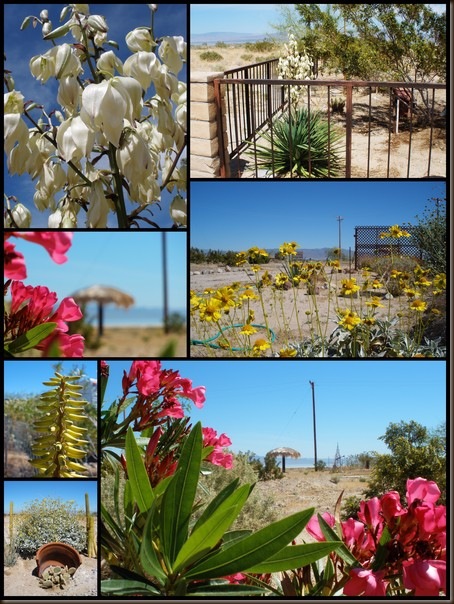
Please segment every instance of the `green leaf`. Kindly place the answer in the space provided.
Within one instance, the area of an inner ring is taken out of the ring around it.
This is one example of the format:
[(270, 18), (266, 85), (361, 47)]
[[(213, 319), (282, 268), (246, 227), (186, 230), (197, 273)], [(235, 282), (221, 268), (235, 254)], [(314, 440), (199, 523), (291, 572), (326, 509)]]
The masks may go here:
[(154, 494), (142, 458), (141, 451), (136, 442), (132, 428), (128, 426), (125, 442), (126, 461), (128, 476), (133, 497), (137, 503), (141, 512), (147, 512), (150, 508), (154, 499)]
[[(320, 514), (317, 514), (321, 531), (327, 541), (337, 541), (339, 538), (335, 532), (328, 524)], [(357, 567), (361, 565), (359, 563), (344, 543), (342, 546), (337, 549), (337, 552), (342, 559), (346, 562), (353, 567)]]
[(70, 28), (69, 26), (69, 22), (68, 22), (63, 25), (51, 31), (51, 32), (42, 38), (45, 40), (52, 40), (61, 37), (65, 35), (69, 32)]
[(204, 523), (206, 519), (210, 518), (215, 510), (219, 507), (219, 505), (231, 495), (238, 487), (239, 481), (239, 477), (227, 485), (223, 490), (218, 493), (208, 505), (192, 529), (192, 533), (196, 530)]
[(324, 557), (342, 545), (342, 541), (327, 541), (323, 542), (312, 543), (288, 546), (284, 548), (276, 554), (265, 561), (249, 568), (244, 572), (261, 574), (277, 572), (304, 567)]
[(259, 587), (250, 585), (220, 583), (206, 586), (197, 587), (193, 590), (188, 590), (187, 595), (190, 597), (224, 597), (233, 596), (233, 597), (259, 596), (269, 592), (269, 590), (263, 587)]
[(104, 595), (120, 596), (125, 595), (161, 595), (159, 591), (147, 583), (143, 583), (138, 581), (120, 580), (108, 580), (104, 581), (101, 581), (101, 594)]
[(144, 570), (148, 575), (156, 577), (158, 579), (166, 579), (166, 576), (160, 563), (154, 547), (153, 546), (153, 539), (156, 538), (154, 527), (156, 516), (156, 505), (153, 505), (149, 512), (143, 533), (142, 544), (140, 550), (140, 561)]
[(180, 549), (188, 537), (188, 529), (197, 487), (201, 463), (202, 439), (201, 423), (199, 421), (191, 431), (183, 447), (176, 472), (167, 487), (162, 499), (161, 510), (161, 541), (163, 545), (165, 554), (170, 565), (174, 562)]
[(175, 561), (174, 572), (178, 572), (181, 568), (186, 567), (198, 560), (208, 553), (220, 540), (227, 529), (228, 529), (239, 514), (250, 493), (250, 485), (247, 484), (242, 486), (232, 493), (218, 505), (217, 509), (212, 509), (211, 513), (209, 517), (204, 517), (204, 521), (194, 530), (188, 539), (181, 548)]
[(185, 578), (202, 579), (220, 577), (242, 571), (246, 568), (251, 568), (263, 562), (276, 554), (291, 542), (303, 529), (314, 513), (314, 507), (273, 523), (251, 535), (241, 540), (237, 543), (206, 558), (199, 564), (194, 566), (187, 574)]
[(31, 329), (12, 342), (6, 345), (7, 351), (13, 354), (26, 351), (35, 347), (55, 330), (57, 323), (49, 322), (37, 326)]

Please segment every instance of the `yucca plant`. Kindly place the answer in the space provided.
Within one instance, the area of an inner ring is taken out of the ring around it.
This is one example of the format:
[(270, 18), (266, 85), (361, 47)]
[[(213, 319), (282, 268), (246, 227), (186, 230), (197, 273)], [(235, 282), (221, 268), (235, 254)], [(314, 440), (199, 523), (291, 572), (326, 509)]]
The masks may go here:
[(303, 108), (296, 111), (287, 112), (281, 117), (274, 120), (269, 131), (264, 133), (261, 137), (267, 142), (266, 146), (256, 145), (251, 152), (257, 157), (257, 166), (278, 177), (294, 176), (306, 178), (322, 178), (339, 176), (342, 166), (339, 154), (342, 134), (336, 130), (326, 121), (320, 112), (312, 111)]
[(86, 468), (78, 462), (86, 456), (86, 451), (83, 446), (89, 443), (81, 438), (88, 429), (77, 424), (84, 421), (88, 418), (83, 410), (88, 401), (82, 400), (79, 391), (84, 387), (73, 382), (80, 380), (78, 375), (65, 376), (55, 371), (55, 375), (43, 384), (52, 388), (40, 396), (40, 403), (36, 406), (44, 414), (34, 422), (34, 429), (38, 434), (32, 447), (32, 452), (35, 457), (28, 462), (38, 470), (39, 476), (48, 477), (68, 478), (83, 477), (86, 473)]

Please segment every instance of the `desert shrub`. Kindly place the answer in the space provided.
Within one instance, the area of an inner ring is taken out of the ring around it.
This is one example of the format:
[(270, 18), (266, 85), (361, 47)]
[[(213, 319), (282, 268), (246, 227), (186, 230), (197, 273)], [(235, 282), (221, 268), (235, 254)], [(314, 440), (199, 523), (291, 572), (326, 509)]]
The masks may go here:
[(436, 209), (426, 207), (422, 216), (417, 218), (418, 222), (413, 231), (413, 237), (423, 252), (425, 261), (430, 268), (436, 273), (446, 273), (447, 263), (447, 235), (446, 212), (446, 199), (433, 198), (432, 200), (436, 205)]
[(11, 567), (15, 565), (17, 560), (18, 556), (16, 548), (14, 541), (8, 544), (4, 539), (4, 566)]
[(427, 428), (412, 420), (410, 422), (390, 423), (384, 435), (378, 438), (384, 441), (390, 450), (391, 454), (377, 454), (372, 470), (368, 488), (364, 493), (368, 498), (381, 495), (386, 492), (394, 490), (405, 495), (407, 480), (419, 477), (436, 482), (442, 493), (440, 504), (446, 500), (446, 437), (442, 433), (430, 434)]
[(330, 482), (335, 483), (333, 484), (338, 484), (340, 481), (340, 477), (338, 476), (333, 476), (330, 478)]
[(41, 546), (50, 542), (61, 542), (71, 546), (80, 551), (84, 551), (86, 540), (85, 528), (77, 521), (75, 503), (68, 501), (63, 501), (49, 497), (41, 500), (34, 500), (25, 507), (22, 520), (18, 524), (16, 543), (17, 551), (21, 557), (32, 557)]
[(240, 58), (245, 61), (251, 61), (253, 59), (253, 55), (251, 54), (242, 54)]
[(263, 40), (244, 44), (245, 48), (249, 51), (255, 53), (259, 53), (270, 52), (276, 49), (276, 43), (271, 40)]
[(177, 312), (172, 312), (167, 318), (167, 328), (170, 332), (175, 333), (182, 333), (186, 326), (186, 321), (185, 317), (181, 314)]
[(341, 98), (332, 98), (331, 101), (331, 109), (333, 113), (343, 113), (345, 106), (345, 99)]
[[(200, 515), (211, 499), (231, 482), (237, 478), (240, 480), (240, 484), (244, 484), (248, 483), (253, 484), (257, 482), (258, 478), (258, 473), (254, 466), (251, 454), (247, 453), (239, 453), (234, 456), (233, 467), (228, 470), (220, 466), (209, 465), (210, 474), (202, 477), (199, 483), (199, 489), (202, 505), (199, 511)], [(265, 497), (261, 493), (254, 489), (232, 527), (234, 529), (244, 529), (257, 530), (276, 520), (275, 503), (271, 497)]]
[(200, 59), (207, 62), (218, 61), (223, 59), (222, 55), (214, 51), (205, 51), (200, 54)]
[(227, 48), (228, 46), (225, 42), (221, 41), (217, 41), (215, 45), (216, 48)]
[(316, 464), (315, 465), (315, 469), (318, 471), (324, 471), (326, 467), (326, 462), (322, 460), (318, 460)]
[(360, 507), (360, 503), (363, 498), (356, 496), (348, 496), (342, 504), (341, 509), (341, 520), (345, 521), (349, 518), (358, 519), (358, 512)]
[(283, 473), (275, 457), (267, 453), (264, 458), (264, 463), (257, 459), (255, 463), (255, 466), (258, 472), (258, 479), (264, 481), (278, 479), (283, 478)]
[(274, 121), (271, 130), (262, 135), (268, 146), (254, 145), (254, 153), (257, 158), (257, 166), (279, 177), (284, 177), (290, 175), (301, 177), (333, 177), (339, 175), (341, 168), (341, 161), (338, 154), (340, 140), (343, 134), (331, 128), (320, 112), (314, 111), (310, 113), (304, 108), (293, 112), (288, 112)]

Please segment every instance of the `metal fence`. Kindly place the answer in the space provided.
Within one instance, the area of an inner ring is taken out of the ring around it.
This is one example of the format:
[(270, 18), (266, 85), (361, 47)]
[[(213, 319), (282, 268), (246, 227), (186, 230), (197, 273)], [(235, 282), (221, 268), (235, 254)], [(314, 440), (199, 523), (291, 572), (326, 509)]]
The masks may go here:
[[(227, 72), (224, 78), (214, 80), (215, 96), (218, 112), (218, 125), (226, 123), (226, 128), (219, 127), (221, 139), (220, 148), (228, 151), (221, 156), (221, 177), (279, 177), (273, 166), (264, 172), (257, 157), (258, 144), (263, 146), (262, 134), (266, 133), (271, 151), (275, 153), (276, 123), (287, 111), (292, 91), (297, 85), (303, 92), (299, 105), (307, 110), (308, 120), (317, 113), (322, 115), (327, 124), (329, 134), (327, 154), (337, 131), (343, 137), (340, 158), (343, 165), (342, 174), (336, 174), (328, 167), (327, 177), (363, 178), (380, 177), (388, 178), (433, 177), (446, 178), (446, 159), (433, 166), (434, 146), (446, 146), (446, 84), (432, 83), (375, 82), (336, 80), (280, 80), (275, 77), (277, 61), (270, 61)], [(308, 175), (312, 178), (311, 144), (308, 140)], [(289, 150), (289, 164), (293, 165), (295, 146), (290, 139)], [(377, 161), (377, 134), (381, 134), (380, 147), (380, 167)], [(335, 99), (343, 101), (344, 106), (340, 111), (333, 108)], [(397, 174), (395, 157), (398, 150), (401, 165)], [(423, 154), (423, 169), (420, 162), (414, 169), (415, 159), (421, 160)], [(291, 169), (287, 177), (295, 177)], [(225, 130), (227, 140), (222, 139)]]
[[(372, 257), (389, 256), (394, 255), (411, 257), (419, 260), (423, 260), (423, 252), (416, 242), (414, 237), (404, 237), (395, 239), (385, 238), (380, 238), (380, 234), (389, 231), (390, 225), (386, 226), (359, 226), (355, 227), (355, 269), (359, 269), (360, 261)], [(405, 227), (405, 230), (412, 235), (416, 232), (416, 227)]]

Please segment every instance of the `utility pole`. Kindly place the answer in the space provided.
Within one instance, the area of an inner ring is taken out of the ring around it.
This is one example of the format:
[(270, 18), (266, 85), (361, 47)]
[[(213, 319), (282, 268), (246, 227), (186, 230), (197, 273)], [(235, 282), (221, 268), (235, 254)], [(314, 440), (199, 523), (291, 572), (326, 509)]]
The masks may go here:
[(162, 260), (163, 282), (163, 313), (164, 331), (167, 335), (169, 332), (168, 301), (167, 263), (166, 233), (163, 230), (162, 235)]
[(314, 382), (310, 381), (308, 382), (310, 383), (312, 390), (312, 394), (313, 416), (313, 421), (314, 443), (314, 468), (316, 472), (318, 468), (317, 458), (317, 454), (316, 433), (316, 423), (315, 402), (315, 395), (314, 386), (315, 386)]
[(341, 222), (343, 219), (343, 217), (341, 216), (337, 216), (336, 220), (338, 221), (338, 237), (339, 257), (340, 262), (342, 260), (342, 256), (341, 237)]

